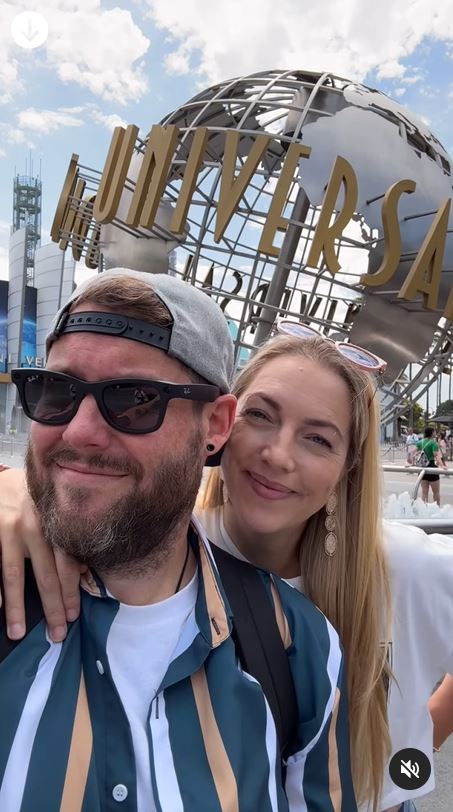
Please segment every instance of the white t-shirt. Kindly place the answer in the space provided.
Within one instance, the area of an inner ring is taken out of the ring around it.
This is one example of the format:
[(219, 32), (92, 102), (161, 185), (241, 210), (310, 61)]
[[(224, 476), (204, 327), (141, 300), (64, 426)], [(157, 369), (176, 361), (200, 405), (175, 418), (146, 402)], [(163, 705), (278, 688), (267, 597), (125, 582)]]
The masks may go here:
[(152, 790), (149, 749), (147, 733), (149, 708), (167, 671), (180, 638), (181, 632), (188, 618), (195, 610), (199, 575), (195, 574), (189, 584), (173, 596), (156, 604), (139, 606), (121, 604), (109, 631), (107, 642), (107, 655), (112, 675), (130, 725), (136, 762), (137, 778), (137, 812), (156, 812)]
[[(392, 681), (389, 694), (389, 724), (392, 743), (392, 754), (404, 748), (416, 748), (426, 753), (432, 763), (432, 723), (427, 704), (435, 684), (447, 673), (453, 673), (453, 539), (439, 534), (428, 535), (421, 530), (412, 526), (386, 521), (384, 525), (384, 539), (391, 579), (393, 610), (391, 649), (391, 666), (396, 681)], [(206, 530), (207, 537), (214, 543), (239, 558), (245, 560), (226, 532), (223, 522), (223, 509), (197, 511), (197, 515)], [(398, 788), (391, 780), (386, 770), (381, 806), (385, 810), (400, 804), (406, 799), (419, 797), (434, 789), (434, 773), (422, 789), (412, 792)], [(301, 590), (302, 581), (296, 578), (288, 582)]]
[(418, 435), (417, 435), (413, 433), (409, 435), (408, 435), (406, 439), (406, 446), (416, 446), (416, 445), (419, 440)]

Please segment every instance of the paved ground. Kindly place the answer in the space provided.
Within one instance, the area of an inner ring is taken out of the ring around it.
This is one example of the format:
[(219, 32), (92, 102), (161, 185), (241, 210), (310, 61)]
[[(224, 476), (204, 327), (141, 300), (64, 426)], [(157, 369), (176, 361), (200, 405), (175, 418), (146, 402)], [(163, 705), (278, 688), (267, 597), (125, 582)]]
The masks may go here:
[(435, 755), (436, 790), (418, 801), (417, 806), (417, 812), (452, 812), (453, 808), (453, 737), (451, 737), (444, 746), (439, 754)]
[[(417, 802), (417, 812), (453, 812), (453, 735), (440, 752), (435, 756), (436, 790)], [(385, 495), (407, 491), (411, 492), (414, 486), (415, 480), (415, 474), (393, 473), (384, 473), (385, 487)], [(453, 506), (453, 477), (444, 480), (441, 484), (441, 496), (443, 504), (449, 503)], [(0, 462), (15, 467), (20, 467), (22, 463), (22, 455), (15, 453), (11, 456), (10, 449), (2, 453), (0, 447)], [(395, 464), (401, 461), (396, 459)]]

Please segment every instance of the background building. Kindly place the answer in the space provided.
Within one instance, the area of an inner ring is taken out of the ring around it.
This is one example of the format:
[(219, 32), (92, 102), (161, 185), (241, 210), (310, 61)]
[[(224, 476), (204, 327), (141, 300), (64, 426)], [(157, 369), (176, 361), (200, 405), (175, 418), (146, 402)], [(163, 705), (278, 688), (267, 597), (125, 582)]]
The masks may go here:
[(9, 281), (0, 281), (0, 434), (19, 434), (27, 431), (28, 425), (17, 398), (16, 389), (10, 382), (10, 370), (15, 367), (35, 367), (44, 365), (45, 349), (45, 337), (52, 319), (61, 302), (67, 299), (74, 286), (75, 264), (54, 242), (40, 247), (42, 186), (40, 178), (17, 175), (14, 181), (13, 220), (9, 248)]

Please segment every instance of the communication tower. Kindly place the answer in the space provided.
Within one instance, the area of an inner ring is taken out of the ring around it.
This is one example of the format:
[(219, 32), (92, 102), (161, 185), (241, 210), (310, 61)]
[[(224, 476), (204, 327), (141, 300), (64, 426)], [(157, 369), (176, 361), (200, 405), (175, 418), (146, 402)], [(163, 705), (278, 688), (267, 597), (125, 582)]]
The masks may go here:
[(25, 254), (26, 274), (26, 285), (33, 285), (34, 277), (34, 260), (36, 248), (39, 247), (41, 236), (42, 183), (40, 178), (25, 174), (21, 175), (17, 174), (14, 179), (13, 216), (13, 232), (23, 228), (26, 228), (26, 250)]

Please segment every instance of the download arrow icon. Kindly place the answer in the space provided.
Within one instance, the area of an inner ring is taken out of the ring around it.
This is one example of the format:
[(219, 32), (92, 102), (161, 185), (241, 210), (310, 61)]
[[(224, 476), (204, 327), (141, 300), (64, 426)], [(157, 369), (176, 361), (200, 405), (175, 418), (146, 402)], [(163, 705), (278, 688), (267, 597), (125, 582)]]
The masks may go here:
[(26, 11), (17, 15), (13, 20), (11, 26), (11, 35), (16, 44), (25, 49), (33, 49), (39, 47), (46, 41), (48, 34), (48, 25), (44, 16), (38, 12)]

